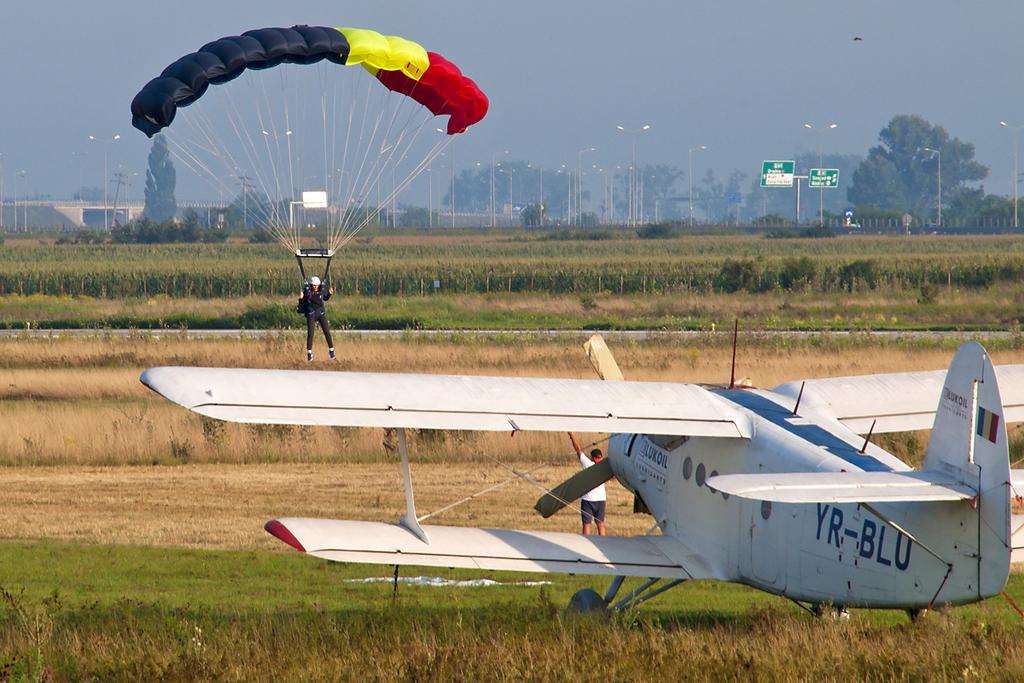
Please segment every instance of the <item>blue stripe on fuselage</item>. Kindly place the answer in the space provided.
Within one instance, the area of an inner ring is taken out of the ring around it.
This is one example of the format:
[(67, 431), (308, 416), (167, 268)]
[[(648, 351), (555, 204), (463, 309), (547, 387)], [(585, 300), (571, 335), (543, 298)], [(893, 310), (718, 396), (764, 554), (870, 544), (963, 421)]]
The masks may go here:
[(749, 390), (735, 389), (711, 390), (715, 394), (754, 413), (758, 416), (792, 434), (865, 471), (892, 471), (891, 467), (867, 454), (861, 454), (858, 449), (851, 445), (817, 424), (793, 424), (788, 420), (794, 417), (791, 410), (787, 409), (772, 401)]

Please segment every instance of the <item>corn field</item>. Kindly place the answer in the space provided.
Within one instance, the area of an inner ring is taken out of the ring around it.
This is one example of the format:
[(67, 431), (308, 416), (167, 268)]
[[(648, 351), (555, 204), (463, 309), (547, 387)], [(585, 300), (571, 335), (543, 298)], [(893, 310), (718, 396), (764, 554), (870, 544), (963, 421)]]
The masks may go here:
[[(825, 240), (772, 240), (748, 237), (690, 237), (668, 240), (613, 239), (600, 241), (566, 242), (525, 238), (478, 240), (464, 244), (447, 239), (422, 238), (410, 245), (397, 238), (353, 245), (333, 260), (330, 280), (340, 294), (378, 296), (425, 296), (438, 294), (521, 293), (572, 294), (648, 294), (794, 291), (836, 292), (875, 289), (893, 291), (919, 288), (927, 284), (969, 289), (1024, 280), (1024, 240), (1012, 237), (978, 238), (848, 238)], [(227, 244), (142, 246), (82, 245), (0, 247), (0, 295), (50, 294), (111, 299), (163, 296), (174, 298), (218, 298), (295, 295), (301, 282), (294, 260), (279, 247)], [(307, 267), (318, 274), (321, 263)]]

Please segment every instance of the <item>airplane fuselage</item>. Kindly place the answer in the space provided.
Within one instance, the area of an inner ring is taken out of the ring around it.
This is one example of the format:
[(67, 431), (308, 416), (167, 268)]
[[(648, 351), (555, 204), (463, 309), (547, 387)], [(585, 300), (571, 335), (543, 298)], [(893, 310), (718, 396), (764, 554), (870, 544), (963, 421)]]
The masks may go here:
[(978, 554), (979, 516), (971, 501), (861, 505), (820, 503), (782, 504), (730, 496), (709, 487), (706, 480), (718, 474), (808, 472), (908, 471), (907, 464), (831, 419), (811, 413), (793, 414), (793, 400), (767, 391), (748, 389), (715, 389), (713, 394), (750, 416), (751, 439), (676, 438), (615, 434), (608, 445), (612, 466), (619, 481), (641, 498), (665, 535), (672, 535), (691, 548), (699, 548), (720, 577), (802, 601), (849, 606), (913, 609), (935, 603), (969, 603), (997, 593), (1001, 580), (980, 581), (984, 573), (1000, 571), (986, 566)]

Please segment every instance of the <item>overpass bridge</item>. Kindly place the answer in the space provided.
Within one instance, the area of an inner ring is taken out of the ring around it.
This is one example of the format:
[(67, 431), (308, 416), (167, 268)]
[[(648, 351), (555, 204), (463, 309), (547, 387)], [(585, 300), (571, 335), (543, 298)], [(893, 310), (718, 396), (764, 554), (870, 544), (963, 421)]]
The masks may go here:
[[(50, 228), (70, 230), (82, 228), (101, 228), (127, 222), (143, 216), (144, 201), (122, 201), (115, 204), (91, 201), (61, 200), (6, 200), (0, 206), (0, 231), (13, 232)], [(222, 208), (223, 204), (207, 201), (178, 202), (178, 215), (190, 209), (201, 215), (208, 211)]]

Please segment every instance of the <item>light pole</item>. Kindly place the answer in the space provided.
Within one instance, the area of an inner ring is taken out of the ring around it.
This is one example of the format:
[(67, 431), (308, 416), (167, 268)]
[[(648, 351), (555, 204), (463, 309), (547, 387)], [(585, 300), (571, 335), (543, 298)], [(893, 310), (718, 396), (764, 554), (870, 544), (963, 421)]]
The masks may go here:
[(578, 151), (577, 177), (576, 180), (576, 211), (577, 217), (576, 224), (581, 226), (583, 213), (582, 196), (582, 156), (584, 153), (596, 151), (596, 147), (587, 147)]
[(84, 153), (79, 151), (72, 151), (71, 154), (72, 158), (77, 160), (77, 162), (79, 173), (79, 193), (84, 185), (84, 180), (83, 161)]
[[(20, 170), (15, 173), (14, 178), (13, 200), (14, 210), (14, 226), (13, 230), (16, 234), (18, 227), (18, 207), (17, 203), (18, 195), (18, 178), (24, 178), (26, 174), (26, 170)], [(26, 216), (25, 227), (27, 231), (27, 207), (26, 210)]]
[(707, 149), (707, 145), (699, 145), (688, 149), (688, 223), (691, 228), (693, 224), (693, 199), (692, 195), (693, 189), (693, 151), (702, 151)]
[(629, 181), (629, 215), (628, 222), (631, 227), (635, 227), (637, 220), (637, 180), (636, 141), (637, 135), (652, 128), (650, 124), (646, 124), (636, 129), (628, 129), (620, 125), (616, 125), (616, 129), (620, 131), (631, 135), (631, 165)]
[(922, 151), (930, 152), (936, 155), (937, 159), (937, 222), (936, 227), (941, 229), (942, 223), (942, 200), (941, 165), (941, 151), (936, 149), (925, 147)]
[(246, 175), (239, 175), (238, 179), (242, 187), (243, 209), (243, 221), (242, 228), (247, 229), (249, 224), (248, 215), (248, 192), (251, 187), (251, 178)]
[(1004, 121), (1000, 121), (1000, 126), (1010, 129), (1013, 133), (1014, 159), (1014, 167), (1012, 179), (1012, 189), (1014, 204), (1014, 228), (1019, 227), (1018, 218), (1018, 186), (1020, 182), (1019, 163), (1019, 135), (1024, 125), (1011, 125)]
[(121, 138), (120, 134), (115, 134), (108, 140), (102, 140), (91, 134), (87, 137), (91, 141), (104, 143), (104, 168), (103, 181), (104, 203), (104, 227), (105, 231), (109, 230), (108, 203), (108, 182), (107, 178), (108, 168), (108, 155), (109, 145)]
[[(544, 228), (544, 186), (543, 184), (544, 170), (542, 165), (538, 165), (536, 169), (539, 173), (539, 188), (538, 211), (538, 219), (539, 227)], [(531, 164), (527, 163), (527, 168), (534, 168)]]
[(492, 229), (496, 227), (496, 207), (495, 184), (495, 169), (496, 157), (500, 154), (509, 155), (509, 150), (505, 150), (499, 153), (498, 152), (492, 153), (490, 172), (490, 209), (491, 227)]
[(510, 227), (512, 227), (513, 221), (513, 175), (515, 170), (511, 165), (508, 167), (509, 189), (509, 215)]
[(3, 158), (4, 154), (0, 152), (0, 232), (2, 232), (4, 224), (3, 222), (4, 190), (4, 176), (5, 176), (3, 164)]
[[(822, 167), (823, 161), (822, 147), (823, 143), (823, 135), (829, 130), (833, 130), (839, 126), (835, 123), (831, 123), (822, 128), (816, 128), (810, 123), (803, 123), (804, 128), (818, 134), (818, 144), (817, 149), (818, 155), (819, 169)], [(824, 226), (823, 215), (823, 194), (824, 186), (819, 189), (819, 225)]]
[(601, 176), (601, 187), (602, 191), (601, 204), (601, 225), (605, 225), (608, 221), (607, 216), (608, 199), (607, 198), (607, 169), (599, 167), (596, 164), (591, 166), (595, 173)]
[[(454, 230), (455, 226), (455, 172), (454, 137), (448, 146), (450, 151), (449, 162), (450, 160), (450, 193), (451, 228)], [(444, 135), (445, 131), (440, 128), (434, 128), (437, 133)], [(439, 196), (439, 215), (440, 213), (440, 203), (441, 199)], [(439, 226), (440, 224), (440, 215), (439, 217)]]

